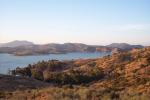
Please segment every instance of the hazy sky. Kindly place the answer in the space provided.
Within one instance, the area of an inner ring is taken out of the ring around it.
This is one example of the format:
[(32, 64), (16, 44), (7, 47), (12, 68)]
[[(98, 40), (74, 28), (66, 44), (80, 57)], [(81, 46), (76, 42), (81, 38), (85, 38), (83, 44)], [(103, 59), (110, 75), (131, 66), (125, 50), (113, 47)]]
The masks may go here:
[(136, 44), (142, 44), (146, 45), (150, 44), (150, 0), (0, 0), (0, 42), (6, 42), (14, 40), (26, 40), (31, 41), (37, 43), (48, 43), (53, 42), (57, 43), (72, 42), (80, 42), (88, 44), (100, 44), (98, 45), (108, 44), (114, 42), (124, 42)]

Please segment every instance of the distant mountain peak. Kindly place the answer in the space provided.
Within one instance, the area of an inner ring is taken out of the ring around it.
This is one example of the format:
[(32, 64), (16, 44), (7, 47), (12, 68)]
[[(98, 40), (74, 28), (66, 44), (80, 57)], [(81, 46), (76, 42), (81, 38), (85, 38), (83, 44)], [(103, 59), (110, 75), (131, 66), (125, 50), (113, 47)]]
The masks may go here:
[(0, 46), (3, 47), (14, 47), (21, 46), (34, 45), (32, 42), (27, 41), (23, 40), (24, 41), (17, 40), (16, 40), (6, 43), (4, 43)]
[[(28, 42), (32, 43), (32, 42), (25, 40), (15, 40), (10, 42)], [(9, 41), (8, 43), (10, 43)]]

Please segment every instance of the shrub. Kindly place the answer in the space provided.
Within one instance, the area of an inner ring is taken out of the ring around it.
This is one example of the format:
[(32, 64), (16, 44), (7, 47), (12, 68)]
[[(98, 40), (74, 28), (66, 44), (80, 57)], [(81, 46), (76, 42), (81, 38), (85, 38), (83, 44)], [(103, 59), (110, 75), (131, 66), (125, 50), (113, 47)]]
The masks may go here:
[(43, 73), (42, 72), (35, 69), (33, 69), (32, 71), (31, 69), (32, 77), (39, 80), (43, 80)]

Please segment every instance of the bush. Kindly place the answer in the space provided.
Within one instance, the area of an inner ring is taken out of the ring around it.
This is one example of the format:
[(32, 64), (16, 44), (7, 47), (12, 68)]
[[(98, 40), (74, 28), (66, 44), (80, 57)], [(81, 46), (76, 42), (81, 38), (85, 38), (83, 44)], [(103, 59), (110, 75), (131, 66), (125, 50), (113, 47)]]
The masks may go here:
[(39, 80), (43, 80), (43, 73), (42, 72), (35, 69), (33, 69), (32, 71), (31, 69), (32, 77)]

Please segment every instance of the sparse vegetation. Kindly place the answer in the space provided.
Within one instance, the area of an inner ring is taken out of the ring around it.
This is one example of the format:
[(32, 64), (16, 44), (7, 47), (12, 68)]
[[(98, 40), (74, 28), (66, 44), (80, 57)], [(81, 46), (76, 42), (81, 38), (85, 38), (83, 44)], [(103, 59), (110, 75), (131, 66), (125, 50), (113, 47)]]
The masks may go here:
[(69, 61), (59, 61), (55, 60), (45, 61), (38, 62), (37, 64), (30, 65), (25, 68), (18, 68), (13, 71), (14, 76), (16, 74), (26, 77), (31, 77), (36, 79), (41, 80), (50, 85), (48, 87), (40, 89), (32, 89), (16, 92), (11, 92), (12, 94), (5, 93), (1, 92), (0, 94), (1, 98), (6, 98), (11, 99), (13, 98), (18, 100), (22, 97), (24, 99), (31, 99), (44, 100), (42, 99), (50, 100), (48, 99), (57, 100), (149, 100), (150, 98), (150, 73), (149, 75), (150, 69), (150, 65), (149, 61), (150, 53), (150, 47), (142, 49), (138, 49), (126, 52), (112, 54), (111, 56), (106, 56), (102, 58), (97, 59), (93, 59)]

